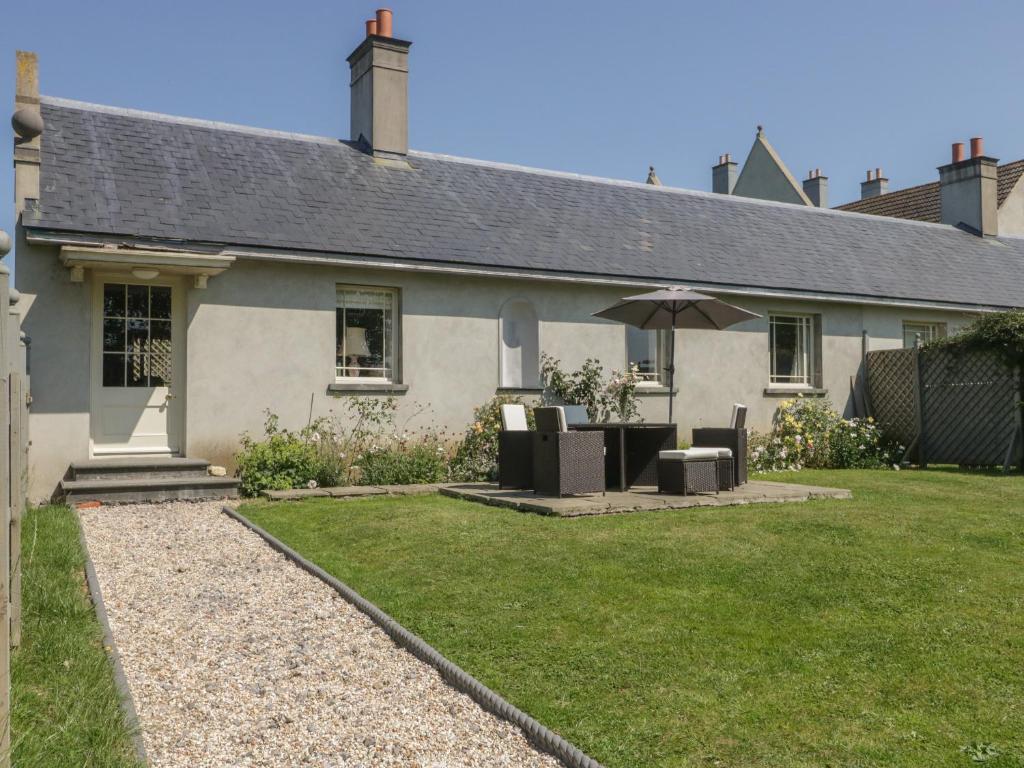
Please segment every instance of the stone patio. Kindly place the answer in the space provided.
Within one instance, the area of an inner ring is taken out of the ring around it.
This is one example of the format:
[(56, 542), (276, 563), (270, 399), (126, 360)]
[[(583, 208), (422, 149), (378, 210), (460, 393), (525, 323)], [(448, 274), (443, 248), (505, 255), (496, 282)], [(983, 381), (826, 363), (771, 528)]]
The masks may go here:
[(497, 506), (561, 517), (572, 517), (620, 513), (647, 510), (726, 506), (759, 503), (801, 502), (816, 499), (851, 499), (853, 493), (844, 489), (765, 481), (751, 481), (732, 491), (723, 491), (718, 494), (682, 495), (658, 494), (656, 487), (635, 487), (625, 492), (609, 491), (605, 494), (557, 498), (539, 496), (528, 490), (499, 490), (496, 484), (486, 483), (449, 484), (440, 488), (440, 494)]
[(377, 495), (420, 495), (437, 493), (442, 486), (441, 484), (412, 484), (408, 485), (354, 486), (314, 488), (310, 489), (272, 490), (262, 491), (260, 495), (264, 498), (274, 501), (290, 501), (316, 497), (351, 498), (359, 498)]

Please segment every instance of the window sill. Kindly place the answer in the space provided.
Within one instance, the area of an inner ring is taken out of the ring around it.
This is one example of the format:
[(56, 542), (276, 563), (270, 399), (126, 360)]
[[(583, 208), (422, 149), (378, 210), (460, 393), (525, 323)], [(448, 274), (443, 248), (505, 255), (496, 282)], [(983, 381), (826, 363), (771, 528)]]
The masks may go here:
[(328, 385), (327, 389), (329, 394), (364, 393), (381, 393), (402, 394), (408, 391), (409, 386), (405, 384), (385, 382), (365, 382), (345, 381), (343, 382), (335, 382)]
[(635, 393), (638, 397), (650, 395), (661, 396), (672, 394), (673, 395), (678, 394), (678, 388), (674, 388), (670, 391), (669, 387), (665, 386), (659, 386), (644, 385), (642, 386), (636, 386)]
[(828, 396), (828, 388), (810, 387), (786, 386), (781, 386), (770, 386), (765, 388), (763, 392), (764, 396), (793, 396), (800, 395), (813, 397)]
[(515, 395), (543, 395), (544, 389), (540, 387), (498, 387), (496, 390), (496, 394), (500, 395), (504, 394)]

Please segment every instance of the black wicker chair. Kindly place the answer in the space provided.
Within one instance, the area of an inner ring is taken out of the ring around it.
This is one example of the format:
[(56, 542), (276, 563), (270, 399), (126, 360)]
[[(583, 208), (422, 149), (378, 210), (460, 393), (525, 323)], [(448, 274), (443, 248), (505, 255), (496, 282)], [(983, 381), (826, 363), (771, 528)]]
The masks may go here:
[[(531, 489), (533, 485), (533, 433), (528, 430), (524, 406), (505, 405), (501, 406), (502, 429), (498, 436), (498, 484), (500, 489)], [(506, 409), (516, 409), (515, 412)]]
[(601, 431), (567, 431), (564, 413), (558, 406), (534, 409), (537, 431), (533, 433), (533, 490), (538, 494), (557, 497), (579, 494), (605, 492), (604, 437)]
[(714, 447), (731, 449), (733, 458), (734, 483), (736, 486), (746, 483), (748, 478), (747, 463), (747, 432), (745, 426), (747, 407), (736, 403), (733, 410), (732, 426), (725, 428), (694, 428), (692, 434), (692, 447)]

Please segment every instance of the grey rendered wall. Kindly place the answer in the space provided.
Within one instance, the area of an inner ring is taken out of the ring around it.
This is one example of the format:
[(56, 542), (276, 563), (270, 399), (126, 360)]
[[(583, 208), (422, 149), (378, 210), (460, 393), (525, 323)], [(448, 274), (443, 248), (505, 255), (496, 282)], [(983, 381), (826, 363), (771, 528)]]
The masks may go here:
[(998, 226), (1000, 235), (1014, 235), (1019, 236), (1024, 235), (1024, 176), (1022, 176), (998, 209)]
[[(499, 384), (498, 318), (501, 306), (510, 298), (526, 298), (534, 304), (540, 321), (540, 348), (575, 368), (588, 357), (598, 357), (608, 371), (625, 367), (625, 332), (621, 325), (591, 318), (591, 313), (608, 305), (632, 289), (309, 266), (241, 263), (211, 281), (206, 292), (191, 291), (188, 349), (187, 442), (189, 454), (229, 464), (241, 431), (258, 431), (268, 406), (290, 427), (305, 424), (312, 409), (313, 417), (342, 413), (343, 400), (326, 391), (333, 378), (335, 284), (342, 283), (382, 285), (401, 289), (402, 380), (410, 389), (399, 397), (403, 418), (428, 408), (412, 425), (432, 423), (459, 434), (470, 421), (473, 408), (496, 394)], [(677, 335), (677, 420), (684, 439), (693, 426), (719, 424), (728, 417), (733, 401), (748, 403), (752, 428), (766, 428), (783, 394), (768, 395), (768, 313), (774, 310), (822, 314), (824, 384), (837, 408), (849, 411), (850, 378), (861, 365), (861, 329), (869, 328), (872, 349), (901, 345), (903, 320), (963, 322), (959, 315), (835, 304), (749, 299), (734, 302), (766, 316), (724, 332), (681, 331)], [(649, 420), (667, 419), (667, 398), (663, 391), (641, 396), (642, 415)]]
[(68, 270), (60, 265), (55, 248), (27, 246), (19, 228), (16, 282), (24, 303), (23, 330), (31, 340), (30, 355), (32, 401), (29, 420), (30, 447), (29, 462), (29, 494), (32, 501), (42, 501), (50, 498), (71, 462), (87, 459), (89, 450), (90, 364), (90, 283), (74, 284), (69, 281)]
[(397, 287), (401, 294), (402, 380), (410, 389), (399, 397), (402, 419), (425, 409), (413, 425), (433, 423), (460, 433), (470, 421), (473, 408), (497, 394), (499, 383), (499, 311), (509, 298), (526, 298), (533, 303), (540, 321), (540, 348), (561, 359), (566, 366), (578, 366), (588, 357), (599, 357), (608, 369), (625, 367), (625, 335), (623, 327), (590, 318), (591, 313), (617, 300), (622, 289), (584, 287), (526, 281), (504, 281), (390, 271), (374, 271), (303, 265), (242, 262), (210, 282), (207, 290), (189, 292), (188, 373), (186, 437), (189, 454), (229, 463), (240, 432), (261, 430), (264, 409), (271, 408), (286, 425), (305, 425), (312, 405), (313, 417), (344, 413), (343, 399), (327, 392), (334, 380), (335, 286), (340, 283)]
[[(623, 326), (593, 318), (590, 314), (637, 289), (521, 280), (505, 280), (327, 266), (240, 261), (225, 273), (210, 279), (207, 290), (188, 290), (185, 453), (231, 466), (241, 432), (259, 433), (268, 407), (289, 427), (302, 427), (310, 416), (342, 415), (344, 400), (327, 392), (334, 379), (335, 288), (338, 283), (392, 286), (401, 289), (402, 379), (409, 391), (399, 396), (401, 420), (425, 410), (409, 426), (433, 424), (460, 435), (471, 419), (473, 408), (497, 394), (499, 382), (499, 312), (508, 298), (526, 298), (534, 304), (540, 323), (540, 347), (573, 368), (596, 356), (608, 371), (625, 366), (625, 332)], [(34, 500), (49, 498), (70, 462), (89, 458), (90, 283), (71, 284), (53, 249), (19, 249), (18, 279), (29, 306), (24, 324), (32, 344), (31, 493)], [(752, 428), (766, 428), (781, 397), (763, 394), (768, 381), (767, 319), (760, 319), (720, 333), (684, 331), (677, 334), (677, 418), (683, 440), (693, 426), (723, 423), (735, 401), (748, 403)], [(826, 388), (840, 410), (848, 406), (849, 378), (860, 366), (861, 328), (868, 327), (874, 349), (900, 345), (904, 319), (964, 321), (955, 315), (834, 304), (732, 299), (756, 312), (795, 311), (821, 313), (824, 325), (823, 358)], [(665, 420), (668, 401), (663, 391), (641, 396), (642, 415), (649, 420)]]

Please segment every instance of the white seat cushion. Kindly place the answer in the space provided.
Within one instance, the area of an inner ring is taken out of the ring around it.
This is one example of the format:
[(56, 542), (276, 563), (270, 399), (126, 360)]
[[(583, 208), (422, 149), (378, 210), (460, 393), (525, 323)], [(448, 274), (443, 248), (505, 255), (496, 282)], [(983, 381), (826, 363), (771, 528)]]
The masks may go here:
[(659, 451), (659, 459), (670, 460), (716, 459), (720, 457), (720, 449), (716, 448), (702, 448), (704, 447), (675, 450), (665, 450)]
[(503, 431), (528, 431), (528, 426), (526, 412), (524, 406), (520, 404), (501, 404), (500, 410)]

